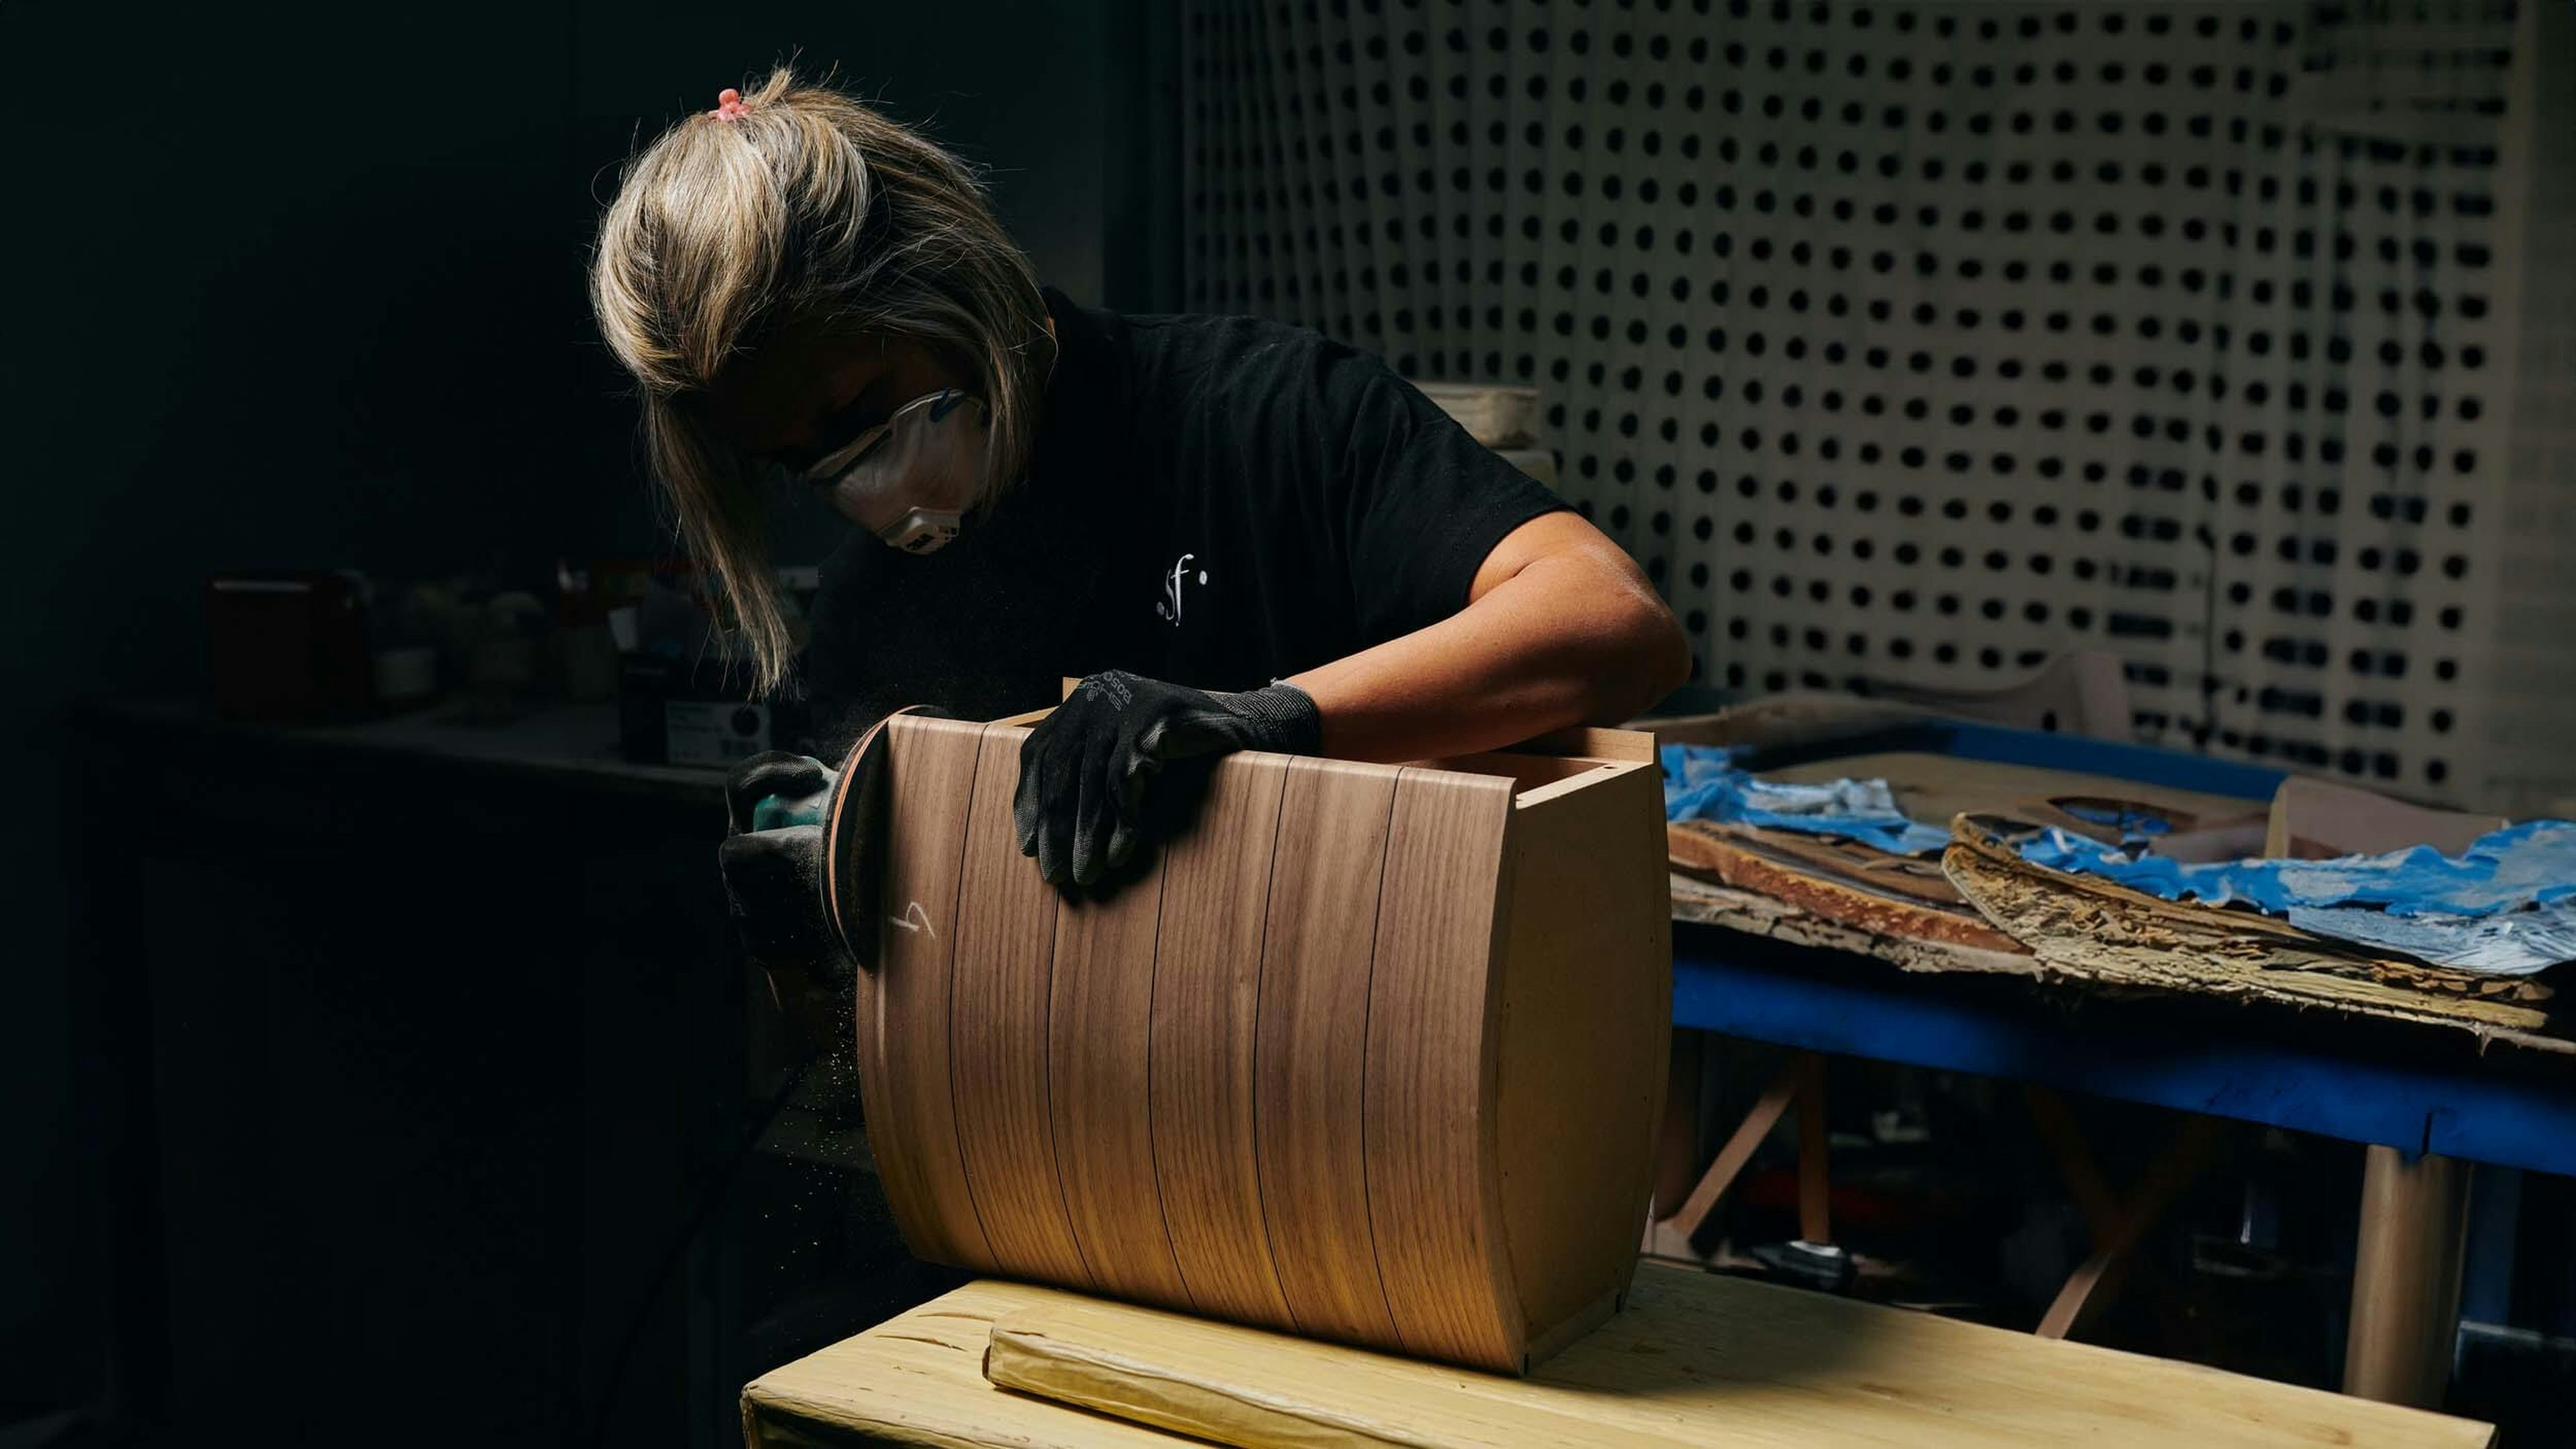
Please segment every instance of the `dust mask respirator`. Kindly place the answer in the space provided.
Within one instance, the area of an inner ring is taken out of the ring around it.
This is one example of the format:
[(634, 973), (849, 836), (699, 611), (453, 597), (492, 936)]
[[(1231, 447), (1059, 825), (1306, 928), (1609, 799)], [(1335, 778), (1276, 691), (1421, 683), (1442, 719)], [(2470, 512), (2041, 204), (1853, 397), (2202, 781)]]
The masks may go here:
[(850, 522), (872, 532), (891, 547), (916, 555), (934, 552), (957, 537), (964, 513), (983, 496), (987, 477), (990, 430), (986, 403), (953, 388), (907, 402), (879, 426), (868, 430), (806, 471), (803, 481), (829, 494), (833, 507)]

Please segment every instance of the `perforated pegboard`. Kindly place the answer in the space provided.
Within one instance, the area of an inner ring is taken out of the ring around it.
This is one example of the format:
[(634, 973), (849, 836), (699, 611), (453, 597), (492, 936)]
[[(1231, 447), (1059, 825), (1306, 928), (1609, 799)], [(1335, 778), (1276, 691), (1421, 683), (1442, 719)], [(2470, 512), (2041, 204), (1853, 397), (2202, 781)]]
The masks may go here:
[(1861, 677), (1997, 684), (2056, 650), (2104, 647), (2127, 658), (2141, 733), (2457, 797), (2490, 791), (2501, 764), (2463, 778), (2464, 716), (2483, 707), (2506, 488), (2516, 271), (2497, 256), (2517, 220), (2529, 73), (2513, 66), (2519, 18), (2510, 3), (1896, 4), (1514, 0), (1201, 3), (1184, 16), (1191, 305), (1280, 315), (1377, 350), (1414, 375), (1537, 382), (1568, 494), (1641, 559), (1687, 622), (1705, 676), (1742, 687), (1825, 686)]

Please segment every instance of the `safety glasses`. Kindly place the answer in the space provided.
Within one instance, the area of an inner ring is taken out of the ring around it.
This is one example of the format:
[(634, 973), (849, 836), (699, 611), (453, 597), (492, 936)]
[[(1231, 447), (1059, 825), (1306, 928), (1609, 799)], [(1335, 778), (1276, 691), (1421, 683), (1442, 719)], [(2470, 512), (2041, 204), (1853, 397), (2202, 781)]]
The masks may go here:
[(926, 421), (937, 422), (970, 397), (953, 387), (919, 397), (901, 406), (876, 425), (866, 428), (810, 465), (799, 468), (774, 460), (765, 460), (761, 469), (773, 484), (783, 489), (795, 483), (825, 489), (836, 485), (849, 471), (879, 452), (907, 416), (927, 409)]

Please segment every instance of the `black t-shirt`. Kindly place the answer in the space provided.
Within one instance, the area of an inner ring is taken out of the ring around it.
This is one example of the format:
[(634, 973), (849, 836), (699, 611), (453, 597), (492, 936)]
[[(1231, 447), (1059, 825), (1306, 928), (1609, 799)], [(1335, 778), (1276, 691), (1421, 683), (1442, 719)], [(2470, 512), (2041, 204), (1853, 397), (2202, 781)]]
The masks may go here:
[(857, 530), (824, 564), (805, 665), (821, 746), (838, 749), (892, 709), (927, 704), (959, 718), (992, 719), (1054, 703), (1063, 679), (1115, 668), (1206, 689), (1254, 688), (1432, 624), (1463, 609), (1475, 574), (1498, 541), (1525, 521), (1566, 506), (1551, 492), (1496, 456), (1377, 360), (1305, 330), (1252, 318), (1128, 317), (1078, 308), (1050, 289), (1059, 350), (1028, 475), (943, 550), (913, 557)]

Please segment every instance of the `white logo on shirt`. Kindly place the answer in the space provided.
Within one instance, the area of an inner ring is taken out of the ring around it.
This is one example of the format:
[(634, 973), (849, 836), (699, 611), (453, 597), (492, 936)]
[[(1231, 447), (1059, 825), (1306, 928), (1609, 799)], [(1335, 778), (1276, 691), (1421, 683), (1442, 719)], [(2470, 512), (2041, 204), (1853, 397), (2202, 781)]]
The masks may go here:
[[(1157, 614), (1177, 627), (1181, 624), (1184, 585), (1192, 581), (1194, 553), (1185, 553), (1175, 563), (1165, 578), (1163, 586), (1164, 597), (1157, 605)], [(1195, 571), (1195, 582), (1203, 588), (1208, 582), (1208, 574), (1203, 568)]]

